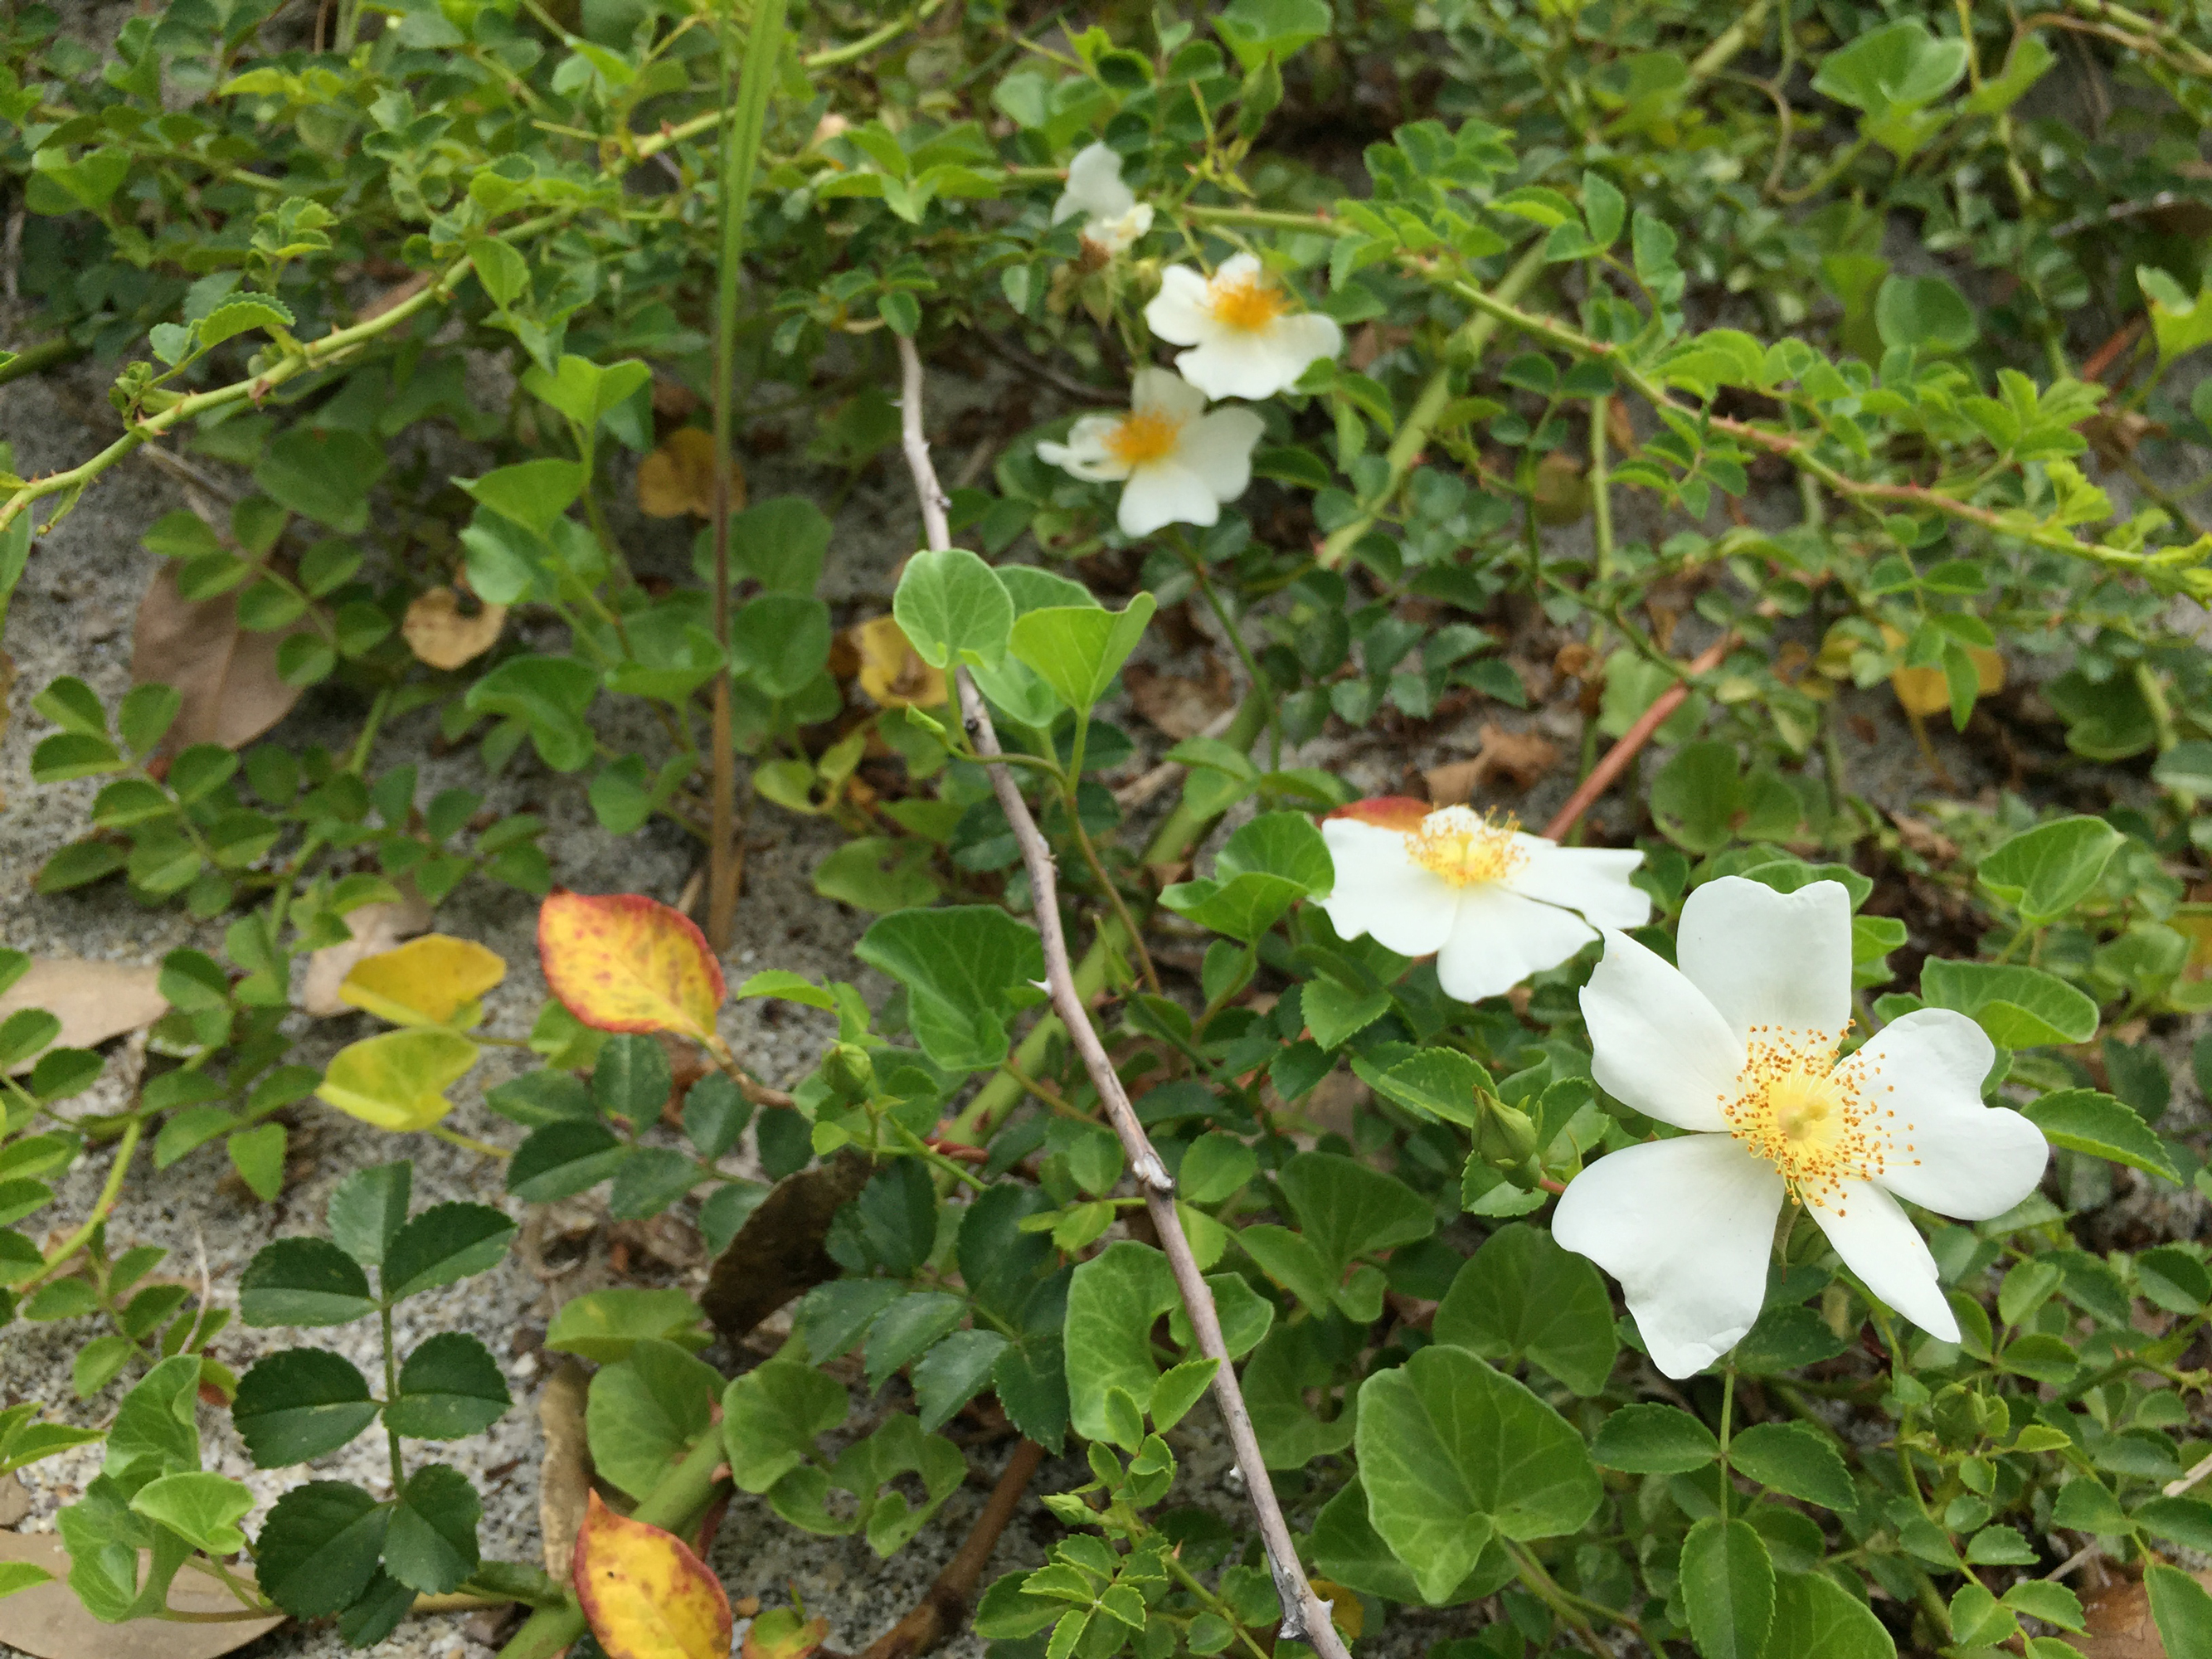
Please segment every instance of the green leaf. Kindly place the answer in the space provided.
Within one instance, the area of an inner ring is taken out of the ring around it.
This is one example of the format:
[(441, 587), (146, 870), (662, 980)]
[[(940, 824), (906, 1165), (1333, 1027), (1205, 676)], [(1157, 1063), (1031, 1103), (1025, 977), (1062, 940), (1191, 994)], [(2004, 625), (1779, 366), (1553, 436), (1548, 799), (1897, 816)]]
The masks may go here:
[(1657, 1403), (1637, 1403), (1620, 1407), (1607, 1416), (1591, 1445), (1592, 1459), (1603, 1467), (1638, 1474), (1686, 1474), (1704, 1467), (1719, 1456), (1718, 1442), (1704, 1423), (1685, 1409)]
[(1308, 1152), (1296, 1154), (1284, 1166), (1278, 1178), (1306, 1237), (1316, 1250), (1332, 1285), (1355, 1257), (1379, 1252), (1427, 1237), (1436, 1229), (1436, 1213), (1431, 1203), (1393, 1176), (1340, 1154)]
[(1433, 1328), (1437, 1341), (1464, 1347), (1490, 1361), (1528, 1359), (1584, 1398), (1602, 1391), (1619, 1352), (1609, 1292), (1593, 1263), (1558, 1246), (1548, 1232), (1527, 1224), (1513, 1223), (1494, 1232), (1459, 1270), (1436, 1314)]
[(1432, 1599), (1425, 1595), (1412, 1572), (1376, 1532), (1370, 1520), (1368, 1498), (1357, 1474), (1323, 1507), (1310, 1536), (1314, 1564), (1330, 1579), (1348, 1588), (1401, 1603), (1456, 1606), (1492, 1593), (1514, 1577), (1514, 1564), (1499, 1540), (1492, 1539), (1467, 1577), (1443, 1595)]
[(480, 1340), (465, 1333), (447, 1330), (428, 1337), (410, 1354), (399, 1370), (398, 1393), (385, 1410), (387, 1428), (404, 1437), (448, 1440), (481, 1432), (501, 1416), (513, 1402), (496, 1361)]
[(1479, 1121), (1478, 1097), (1492, 1091), (1495, 1084), (1486, 1070), (1456, 1048), (1425, 1048), (1381, 1072), (1356, 1060), (1353, 1069), (1379, 1094), (1419, 1115), (1474, 1127)]
[(1156, 607), (1150, 592), (1139, 592), (1120, 613), (1087, 606), (1052, 606), (1028, 612), (1012, 622), (1010, 645), (1013, 655), (1043, 679), (1069, 708), (1084, 715), (1104, 696), (1114, 678), (1135, 647)]
[(259, 294), (241, 294), (223, 301), (200, 319), (198, 325), (198, 343), (202, 349), (209, 349), (257, 327), (272, 333), (293, 327), (297, 320), (289, 307), (273, 296)]
[(1088, 1439), (1107, 1438), (1107, 1392), (1117, 1387), (1138, 1401), (1149, 1400), (1163, 1373), (1152, 1356), (1149, 1331), (1158, 1317), (1181, 1304), (1166, 1257), (1149, 1246), (1124, 1239), (1076, 1267), (1069, 1284), (1064, 1335), (1071, 1425)]
[(639, 1340), (659, 1337), (691, 1349), (706, 1346), (708, 1338), (696, 1328), (706, 1316), (699, 1306), (685, 1291), (672, 1288), (652, 1290), (620, 1287), (585, 1293), (563, 1304), (548, 1329), (545, 1346), (549, 1350), (571, 1353), (604, 1365), (625, 1360)]
[(720, 1374), (672, 1342), (650, 1338), (635, 1342), (625, 1361), (602, 1368), (593, 1378), (586, 1407), (586, 1430), (595, 1470), (623, 1491), (639, 1498), (647, 1496), (704, 1432), (708, 1432), (722, 1382)]
[(1494, 1535), (1520, 1540), (1571, 1534), (1588, 1521), (1601, 1498), (1601, 1487), (1580, 1437), (1568, 1423), (1525, 1388), (1462, 1349), (1438, 1346), (1416, 1352), (1402, 1367), (1370, 1376), (1362, 1389), (1355, 1443), (1374, 1529), (1411, 1570), (1425, 1597), (1438, 1601), (1467, 1577)]
[(952, 906), (931, 910), (897, 912), (876, 921), (854, 947), (856, 957), (907, 987), (909, 1024), (928, 1059), (949, 1072), (968, 1072), (994, 1068), (1008, 1056), (1009, 993), (1044, 978), (1043, 951), (1035, 930), (995, 906)]
[(2054, 1146), (2128, 1165), (2179, 1184), (2183, 1178), (2171, 1161), (2164, 1144), (2132, 1109), (2113, 1097), (2088, 1089), (2068, 1089), (2049, 1092), (2023, 1109), (2023, 1115), (2038, 1126)]
[(1702, 1659), (1760, 1659), (1775, 1616), (1776, 1577), (1763, 1538), (1747, 1522), (1709, 1516), (1693, 1524), (1684, 1543), (1680, 1560), (1681, 1585), (1693, 1638)]
[(1765, 1423), (1744, 1429), (1731, 1439), (1727, 1453), (1729, 1466), (1763, 1486), (1784, 1494), (1841, 1512), (1855, 1511), (1858, 1498), (1846, 1467), (1831, 1443), (1813, 1429), (1802, 1424)]
[(578, 356), (563, 354), (553, 374), (535, 364), (524, 373), (524, 388), (564, 415), (588, 434), (595, 430), (600, 420), (650, 382), (651, 370), (645, 362), (634, 359), (604, 367)]
[(299, 425), (276, 437), (254, 470), (254, 480), (259, 489), (282, 506), (344, 534), (359, 535), (368, 527), (368, 493), (386, 470), (387, 459), (382, 448), (369, 439), (350, 430)]
[(364, 1267), (380, 1266), (392, 1241), (406, 1218), (411, 1188), (411, 1163), (401, 1162), (362, 1168), (343, 1179), (332, 1192), (325, 1215), (333, 1243)]
[(483, 507), (526, 528), (542, 539), (550, 536), (554, 524), (580, 496), (587, 481), (580, 465), (547, 458), (500, 468), (475, 479), (455, 479), (460, 487)]
[(834, 1010), (837, 1005), (832, 994), (799, 975), (787, 970), (769, 969), (753, 975), (733, 991), (732, 1001), (754, 997), (770, 997), (823, 1010)]
[(915, 1364), (909, 1374), (922, 1429), (933, 1433), (988, 1383), (1000, 1358), (1011, 1349), (1008, 1339), (995, 1331), (978, 1328), (951, 1332)]
[(386, 1300), (393, 1302), (488, 1270), (503, 1260), (517, 1229), (515, 1224), (501, 1212), (486, 1206), (465, 1203), (446, 1203), (432, 1206), (404, 1224), (386, 1249), (380, 1283)]
[(304, 1619), (329, 1616), (352, 1604), (376, 1574), (391, 1512), (365, 1492), (348, 1483), (317, 1480), (290, 1490), (276, 1502), (256, 1540), (256, 1571), (260, 1589), (291, 1614)]
[(815, 1438), (843, 1422), (850, 1405), (845, 1386), (812, 1367), (792, 1360), (769, 1360), (732, 1382), (723, 1395), (723, 1435), (734, 1483), (747, 1492), (763, 1493), (812, 1455)]
[(240, 1377), (232, 1408), (234, 1421), (257, 1468), (274, 1468), (307, 1462), (344, 1447), (374, 1420), (379, 1408), (360, 1372), (342, 1356), (318, 1349), (289, 1349), (264, 1356)]
[(1326, 0), (1235, 0), (1214, 19), (1214, 27), (1246, 70), (1252, 70), (1271, 58), (1279, 64), (1312, 41), (1329, 34), (1334, 19)]
[[(731, 518), (731, 545), (738, 563), (769, 592), (811, 597), (816, 591), (833, 529), (830, 520), (812, 501), (802, 496), (784, 495), (757, 501)], [(702, 536), (709, 549), (709, 566), (702, 576), (711, 576), (711, 533)]]
[(375, 1127), (396, 1133), (422, 1130), (441, 1120), (453, 1107), (444, 1091), (472, 1069), (480, 1055), (477, 1044), (461, 1034), (439, 1027), (425, 1026), (387, 1032), (349, 1044), (333, 1056), (315, 1092), (325, 1103)]
[(377, 1310), (362, 1267), (336, 1245), (320, 1238), (301, 1237), (276, 1240), (258, 1251), (240, 1281), (240, 1307), (242, 1322), (252, 1328), (343, 1324)]
[(2059, 819), (2014, 836), (1984, 856), (1977, 871), (1982, 884), (2019, 912), (2024, 924), (2033, 928), (2045, 926), (2066, 914), (2095, 888), (2111, 859), (2126, 838), (2102, 818), (2084, 815)]
[(1978, 326), (1966, 298), (1947, 279), (1936, 276), (1907, 276), (1893, 275), (1884, 279), (1875, 296), (1875, 319), (1882, 343), (1890, 348), (1913, 348), (1937, 353), (1964, 351), (1978, 338)]
[(189, 1471), (163, 1476), (142, 1487), (131, 1500), (131, 1510), (182, 1536), (195, 1547), (220, 1558), (243, 1549), (246, 1540), (235, 1523), (254, 1507), (254, 1496), (243, 1484), (211, 1472)]
[(822, 672), (832, 644), (832, 629), (827, 605), (811, 596), (770, 593), (756, 597), (742, 608), (733, 622), (731, 646), (732, 669), (748, 676), (750, 683), (772, 699), (795, 697)]
[(1298, 900), (1325, 896), (1334, 885), (1334, 862), (1318, 830), (1306, 814), (1285, 811), (1260, 815), (1233, 833), (1217, 857), (1215, 877), (1171, 885), (1162, 895), (1163, 902), (1204, 926), (1249, 944), (1257, 939)]
[(1818, 1655), (1820, 1659), (1895, 1659), (1895, 1644), (1881, 1622), (1863, 1603), (1822, 1573), (1780, 1573), (1775, 1580), (1773, 1622), (1768, 1637), (1767, 1651), (1775, 1656)]
[(459, 1588), (480, 1561), (476, 1530), (481, 1516), (481, 1501), (468, 1478), (448, 1466), (430, 1463), (410, 1474), (391, 1515), (382, 1553), (384, 1567), (394, 1579), (421, 1594), (447, 1594)]
[(907, 563), (894, 596), (893, 615), (918, 655), (929, 665), (942, 670), (957, 662), (988, 666), (997, 665), (1005, 655), (1016, 619), (1013, 602), (996, 573), (973, 552), (956, 548), (918, 552)]
[(283, 1123), (267, 1122), (232, 1133), (226, 1141), (226, 1149), (233, 1166), (249, 1189), (265, 1202), (273, 1202), (283, 1190), (288, 1133)]
[(1359, 991), (1327, 975), (1319, 975), (1305, 982), (1300, 1005), (1312, 1041), (1324, 1051), (1334, 1050), (1389, 1011), (1393, 1001), (1388, 990)]
[(1950, 1008), (1975, 1018), (1996, 1044), (2013, 1049), (2091, 1041), (2098, 1029), (2097, 1004), (2086, 994), (2052, 975), (2029, 967), (1929, 958), (1922, 967), (1921, 994), (1929, 1005)]

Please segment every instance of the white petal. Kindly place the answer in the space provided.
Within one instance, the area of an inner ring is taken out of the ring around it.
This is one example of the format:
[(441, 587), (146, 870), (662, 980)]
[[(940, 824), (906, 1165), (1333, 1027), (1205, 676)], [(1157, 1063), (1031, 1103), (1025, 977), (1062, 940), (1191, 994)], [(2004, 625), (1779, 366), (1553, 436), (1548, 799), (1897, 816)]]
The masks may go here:
[(1936, 1266), (1923, 1239), (1892, 1196), (1870, 1182), (1848, 1179), (1840, 1183), (1832, 1204), (1814, 1200), (1808, 1206), (1843, 1261), (1876, 1297), (1930, 1334), (1944, 1340), (1956, 1342), (1960, 1334), (1938, 1283)]
[(1265, 399), (1287, 389), (1303, 370), (1304, 362), (1291, 363), (1266, 334), (1230, 330), (1207, 319), (1194, 348), (1176, 354), (1176, 367), (1188, 380), (1212, 398)]
[(1155, 213), (1150, 204), (1137, 203), (1120, 213), (1109, 216), (1094, 216), (1087, 220), (1083, 238), (1104, 248), (1109, 255), (1125, 252), (1149, 230)]
[(1149, 366), (1137, 369), (1132, 378), (1131, 405), (1134, 410), (1158, 413), (1180, 422), (1193, 420), (1206, 409), (1206, 395), (1176, 373), (1162, 368)]
[(1135, 468), (1130, 472), (1119, 504), (1116, 521), (1124, 534), (1135, 538), (1148, 535), (1172, 522), (1210, 527), (1219, 520), (1220, 502), (1201, 476), (1171, 458)]
[(1695, 1134), (1627, 1147), (1596, 1161), (1570, 1183), (1554, 1211), (1553, 1235), (1559, 1245), (1589, 1257), (1620, 1282), (1625, 1299), (1656, 1364), (1670, 1378), (1692, 1376), (1733, 1347), (1754, 1323), (1763, 1306), (1770, 1249), (1784, 1188), (1775, 1170), (1727, 1135)]
[(1243, 286), (1263, 276), (1261, 263), (1256, 256), (1247, 252), (1239, 252), (1224, 260), (1216, 268), (1212, 284), (1217, 288)]
[(1528, 897), (1574, 909), (1598, 927), (1623, 929), (1644, 926), (1650, 919), (1651, 899), (1629, 879), (1644, 856), (1639, 850), (1563, 848), (1542, 838), (1523, 835), (1516, 837), (1525, 860), (1504, 882), (1505, 886)]
[(1462, 889), (1455, 922), (1437, 957), (1439, 983), (1447, 995), (1467, 1003), (1503, 994), (1535, 973), (1560, 964), (1598, 936), (1595, 930), (1569, 911), (1523, 896), (1498, 884), (1484, 884)]
[(1723, 1015), (1740, 1039), (1755, 1025), (1788, 1032), (1822, 1031), (1838, 1040), (1850, 1017), (1851, 919), (1848, 890), (1839, 883), (1822, 880), (1786, 895), (1745, 878), (1727, 877), (1705, 884), (1690, 895), (1678, 931), (1677, 963)]
[(1328, 819), (1320, 826), (1336, 871), (1334, 891), (1320, 903), (1340, 938), (1350, 939), (1365, 933), (1400, 956), (1421, 957), (1438, 951), (1450, 936), (1459, 895), (1432, 872), (1416, 863), (1407, 854), (1403, 833), (1349, 819)]
[(1647, 1115), (1688, 1130), (1724, 1130), (1723, 1107), (1735, 1098), (1745, 1055), (1742, 1045), (1705, 995), (1680, 971), (1625, 933), (1607, 930), (1604, 956), (1579, 997), (1593, 1044), (1593, 1075), (1607, 1092)]
[(2018, 1112), (1983, 1103), (1980, 1086), (1994, 1059), (1994, 1047), (1979, 1025), (1962, 1014), (1942, 1009), (1923, 1009), (1905, 1015), (1877, 1034), (1838, 1067), (1877, 1114), (1872, 1125), (1885, 1142), (1884, 1164), (1873, 1178), (1893, 1194), (1943, 1215), (1966, 1220), (1983, 1220), (2008, 1211), (2037, 1187), (2050, 1152), (2042, 1131)]
[(1072, 426), (1066, 443), (1039, 442), (1036, 452), (1040, 459), (1079, 477), (1095, 482), (1118, 482), (1129, 477), (1130, 466), (1111, 451), (1108, 441), (1121, 423), (1121, 416), (1091, 414), (1079, 418)]
[(1212, 322), (1206, 280), (1191, 266), (1175, 265), (1162, 270), (1160, 290), (1146, 307), (1145, 319), (1152, 334), (1170, 343), (1186, 345), (1195, 343)]
[(1286, 369), (1285, 386), (1295, 382), (1315, 361), (1335, 358), (1344, 347), (1341, 328), (1332, 318), (1320, 313), (1306, 312), (1281, 318), (1267, 331), (1270, 343), (1286, 365), (1296, 364)]
[(1174, 459), (1203, 478), (1219, 501), (1227, 502), (1240, 497), (1250, 483), (1252, 451), (1265, 430), (1261, 416), (1247, 408), (1226, 408), (1207, 414), (1191, 422), (1182, 433)]
[(1110, 219), (1127, 211), (1135, 201), (1133, 192), (1121, 181), (1121, 159), (1104, 143), (1094, 143), (1076, 155), (1069, 166), (1066, 186), (1054, 209), (1053, 222), (1056, 223), (1079, 212), (1093, 218)]

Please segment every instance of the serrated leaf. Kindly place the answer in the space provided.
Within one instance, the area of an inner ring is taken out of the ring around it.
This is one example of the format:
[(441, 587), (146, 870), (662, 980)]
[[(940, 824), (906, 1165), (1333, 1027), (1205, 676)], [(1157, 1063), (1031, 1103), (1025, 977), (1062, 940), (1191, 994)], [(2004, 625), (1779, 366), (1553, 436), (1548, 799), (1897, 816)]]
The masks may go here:
[(587, 1027), (613, 1032), (673, 1031), (705, 1042), (714, 1041), (714, 1020), (726, 992), (720, 965), (695, 923), (678, 911), (640, 895), (587, 895), (556, 890), (540, 907), (538, 931), (539, 954), (550, 989)]

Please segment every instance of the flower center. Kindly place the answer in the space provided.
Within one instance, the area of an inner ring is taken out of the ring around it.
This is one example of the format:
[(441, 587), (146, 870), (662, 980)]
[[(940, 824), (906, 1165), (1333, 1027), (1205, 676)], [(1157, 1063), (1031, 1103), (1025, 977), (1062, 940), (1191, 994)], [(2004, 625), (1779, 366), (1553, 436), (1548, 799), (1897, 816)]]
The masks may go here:
[(1106, 447), (1119, 461), (1133, 467), (1156, 462), (1174, 453), (1183, 422), (1158, 410), (1135, 410), (1116, 426), (1105, 441)]
[(1210, 295), (1211, 310), (1215, 320), (1240, 331), (1254, 332), (1264, 330), (1290, 309), (1288, 295), (1258, 274), (1225, 282), (1218, 280), (1212, 285)]
[(1526, 854), (1515, 839), (1520, 826), (1513, 817), (1497, 817), (1478, 813), (1468, 806), (1452, 806), (1428, 814), (1407, 836), (1407, 852), (1416, 862), (1437, 874), (1455, 888), (1500, 881), (1525, 862)]
[(1842, 1034), (1753, 1027), (1735, 1099), (1721, 1107), (1730, 1133), (1777, 1168), (1795, 1202), (1818, 1202), (1842, 1214), (1842, 1182), (1881, 1175), (1889, 1147), (1884, 1130), (1896, 1111), (1883, 1103), (1892, 1088), (1878, 1084), (1879, 1073), (1863, 1067), (1838, 1071), (1834, 1051)]

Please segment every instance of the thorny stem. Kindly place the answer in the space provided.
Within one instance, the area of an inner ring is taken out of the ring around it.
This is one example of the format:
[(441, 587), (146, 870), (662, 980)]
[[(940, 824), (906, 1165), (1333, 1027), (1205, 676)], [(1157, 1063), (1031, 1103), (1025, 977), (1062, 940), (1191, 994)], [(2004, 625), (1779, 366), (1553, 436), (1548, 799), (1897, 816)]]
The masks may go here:
[[(1017, 839), (1028, 872), (1052, 1002), (1081, 1058), (1119, 1138), (1176, 1284), (1201, 1354), (1219, 1361), (1211, 1388), (1226, 1423), (1238, 1468), (1244, 1479), (1283, 1613), (1280, 1638), (1308, 1643), (1322, 1659), (1350, 1659), (1323, 1601), (1307, 1580), (1271, 1481), (1224, 1340), (1216, 1306), (1185, 1235), (1174, 1197), (1175, 1184), (1138, 1119), (1075, 983), (1061, 924), (1053, 857), (1007, 768), (989, 767), (994, 792)], [(902, 368), (902, 446), (920, 498), (928, 547), (938, 551), (950, 547), (948, 502), (930, 461), (922, 418), (924, 372), (915, 343), (902, 335), (896, 342)], [(987, 760), (1000, 752), (988, 706), (965, 669), (955, 671), (963, 720), (975, 748)]]
[[(1692, 680), (1685, 678), (1667, 688), (1590, 771), (1542, 832), (1545, 838), (1560, 842), (1618, 778), (1656, 731), (1688, 696)], [(1692, 678), (1717, 668), (1735, 642), (1733, 633), (1716, 641), (1686, 666)]]

